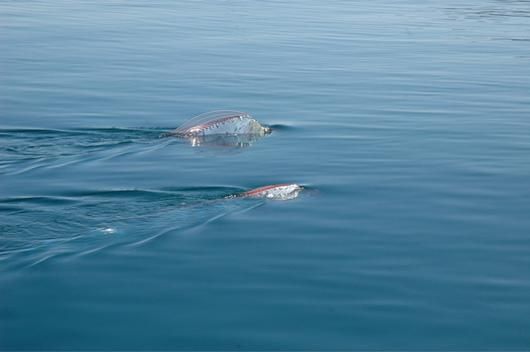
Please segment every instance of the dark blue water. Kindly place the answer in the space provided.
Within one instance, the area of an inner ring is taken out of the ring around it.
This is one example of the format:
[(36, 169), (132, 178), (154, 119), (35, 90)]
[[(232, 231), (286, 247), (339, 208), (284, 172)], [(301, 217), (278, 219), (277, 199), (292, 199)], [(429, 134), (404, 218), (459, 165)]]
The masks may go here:
[[(281, 350), (333, 349), (396, 350), (521, 350), (530, 347), (530, 3), (526, 1), (298, 1), (52, 1), (4, 1), (0, 1), (0, 349), (92, 349)], [(217, 109), (246, 110), (262, 122), (277, 127), (273, 133), (245, 148), (219, 147), (194, 148), (185, 141), (162, 135), (196, 114)], [(283, 182), (304, 184), (310, 189), (294, 200), (282, 202), (224, 198), (254, 187)]]

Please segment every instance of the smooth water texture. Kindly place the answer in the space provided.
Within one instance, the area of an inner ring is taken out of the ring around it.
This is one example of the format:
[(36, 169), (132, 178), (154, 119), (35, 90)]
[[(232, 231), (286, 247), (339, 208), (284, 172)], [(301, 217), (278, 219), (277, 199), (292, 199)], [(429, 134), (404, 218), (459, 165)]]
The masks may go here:
[[(371, 350), (521, 350), (530, 347), (530, 9), (529, 1), (276, 1), (4, 1), (0, 1), (0, 349), (85, 349), (286, 350), (356, 349)], [(218, 109), (244, 110), (273, 129), (273, 133), (248, 144), (198, 146), (164, 135), (197, 114)], [(296, 199), (284, 202), (226, 197), (274, 183), (300, 183), (308, 188)]]

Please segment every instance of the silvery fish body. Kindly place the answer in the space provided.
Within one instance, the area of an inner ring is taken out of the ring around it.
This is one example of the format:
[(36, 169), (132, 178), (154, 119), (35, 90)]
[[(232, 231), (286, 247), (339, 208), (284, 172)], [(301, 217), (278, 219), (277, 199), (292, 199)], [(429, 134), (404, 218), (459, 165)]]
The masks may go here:
[(261, 187), (245, 192), (240, 195), (241, 197), (252, 198), (263, 198), (275, 200), (288, 200), (292, 199), (297, 198), (299, 194), (303, 189), (303, 187), (297, 184), (275, 184)]
[(179, 137), (191, 138), (189, 137), (203, 137), (217, 135), (237, 136), (238, 135), (249, 135), (262, 136), (271, 132), (269, 128), (262, 125), (248, 113), (226, 110), (228, 111), (213, 111), (199, 115), (191, 119), (170, 133)]

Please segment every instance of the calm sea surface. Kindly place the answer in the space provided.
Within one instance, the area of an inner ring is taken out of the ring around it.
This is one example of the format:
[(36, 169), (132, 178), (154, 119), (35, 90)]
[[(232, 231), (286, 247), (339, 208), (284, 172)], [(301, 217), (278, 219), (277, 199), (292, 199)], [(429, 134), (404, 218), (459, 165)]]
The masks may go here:
[[(0, 1), (0, 349), (91, 349), (281, 350), (335, 349), (394, 350), (415, 349), (502, 350), (529, 349), (530, 339), (530, 1), (446, 1), (4, 1)], [(243, 110), (275, 128), (273, 133), (243, 149), (224, 146), (192, 147), (187, 141), (162, 136), (196, 114), (217, 109)], [(309, 188), (298, 199), (283, 202), (224, 198), (229, 195), (270, 183), (301, 183)]]

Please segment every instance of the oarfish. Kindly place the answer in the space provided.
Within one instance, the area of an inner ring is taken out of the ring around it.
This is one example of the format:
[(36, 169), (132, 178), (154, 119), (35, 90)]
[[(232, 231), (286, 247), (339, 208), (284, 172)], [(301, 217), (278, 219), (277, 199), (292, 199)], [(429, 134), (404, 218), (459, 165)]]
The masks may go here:
[(201, 137), (217, 135), (226, 135), (230, 136), (247, 135), (262, 136), (271, 132), (271, 128), (262, 125), (248, 113), (236, 111), (214, 111), (202, 114), (195, 117), (186, 122), (169, 134), (179, 137), (189, 138), (196, 137)]
[(238, 197), (251, 198), (263, 198), (275, 200), (288, 200), (296, 198), (303, 189), (303, 187), (297, 184), (275, 184), (257, 188), (241, 193)]

